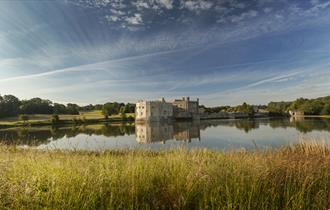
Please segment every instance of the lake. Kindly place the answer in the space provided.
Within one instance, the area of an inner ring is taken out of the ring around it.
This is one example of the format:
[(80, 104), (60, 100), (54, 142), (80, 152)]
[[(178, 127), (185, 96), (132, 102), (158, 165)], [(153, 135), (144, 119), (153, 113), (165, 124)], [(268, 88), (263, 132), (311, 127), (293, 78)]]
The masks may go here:
[(310, 141), (324, 141), (329, 142), (330, 138), (330, 119), (308, 118), (292, 119), (284, 118), (270, 119), (213, 120), (196, 122), (179, 122), (171, 124), (114, 124), (103, 124), (69, 127), (40, 127), (0, 129), (0, 143), (4, 144), (13, 145), (26, 146), (43, 149), (91, 150), (96, 151), (112, 149), (131, 148), (143, 148), (160, 149), (171, 148), (180, 146), (191, 148), (208, 148), (214, 150), (226, 150), (244, 148), (248, 150), (255, 149), (275, 148), (286, 145), (298, 143), (303, 140)]

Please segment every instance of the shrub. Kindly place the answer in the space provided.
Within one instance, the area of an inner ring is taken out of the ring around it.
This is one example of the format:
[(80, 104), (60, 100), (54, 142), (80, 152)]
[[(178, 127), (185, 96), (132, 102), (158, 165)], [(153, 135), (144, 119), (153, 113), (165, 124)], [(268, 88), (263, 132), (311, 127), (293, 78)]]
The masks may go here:
[(83, 122), (78, 118), (74, 117), (73, 119), (72, 117), (72, 121), (74, 125), (79, 125)]
[(136, 119), (131, 115), (129, 116), (128, 116), (127, 120), (130, 121), (134, 121)]
[(121, 113), (120, 115), (122, 120), (126, 121), (127, 120), (127, 116), (126, 113)]
[(20, 115), (19, 118), (19, 120), (23, 121), (25, 124), (28, 120), (29, 122), (29, 116), (27, 115)]
[(52, 115), (51, 119), (51, 123), (53, 124), (57, 124), (60, 120), (58, 115), (57, 114), (53, 114), (55, 115)]

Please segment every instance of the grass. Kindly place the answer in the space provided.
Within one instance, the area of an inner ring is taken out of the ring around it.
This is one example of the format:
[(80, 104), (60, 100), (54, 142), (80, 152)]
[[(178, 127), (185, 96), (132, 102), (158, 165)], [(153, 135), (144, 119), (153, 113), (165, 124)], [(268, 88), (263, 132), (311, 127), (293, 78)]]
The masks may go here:
[[(105, 120), (100, 110), (96, 110), (94, 111), (84, 112), (80, 112), (80, 114), (78, 115), (59, 115), (60, 120), (59, 124), (71, 124), (73, 123), (73, 119), (80, 119), (86, 122), (87, 123), (97, 123), (107, 121), (121, 121), (122, 119), (120, 115), (111, 115), (108, 120)], [(29, 118), (28, 123), (24, 122), (21, 120), (19, 120), (19, 117), (0, 118), (0, 126), (5, 127), (24, 126), (28, 125), (33, 126), (43, 126), (50, 125), (52, 124), (50, 118), (51, 120), (52, 115), (44, 114), (37, 114), (35, 115), (27, 115)], [(125, 115), (127, 116), (125, 117), (130, 117), (130, 116), (134, 118), (134, 113), (129, 113)]]
[(96, 153), (55, 151), (42, 151), (30, 149), (23, 150), (12, 147), (0, 146), (0, 209), (330, 209), (330, 149), (324, 145), (316, 144), (301, 144), (276, 150), (247, 152), (247, 151), (218, 152), (206, 150), (188, 150), (183, 148), (166, 151), (130, 150), (122, 150)]

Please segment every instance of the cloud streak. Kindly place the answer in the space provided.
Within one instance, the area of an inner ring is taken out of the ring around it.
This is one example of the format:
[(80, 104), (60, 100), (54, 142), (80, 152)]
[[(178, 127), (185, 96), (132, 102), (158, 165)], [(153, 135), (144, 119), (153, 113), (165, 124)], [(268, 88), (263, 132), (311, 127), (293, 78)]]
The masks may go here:
[[(36, 94), (61, 101), (104, 100), (111, 97), (115, 100), (129, 99), (133, 101), (138, 97), (152, 97), (188, 95), (204, 98), (205, 103), (213, 103), (216, 98), (223, 97), (230, 101), (238, 100), (239, 96), (256, 101), (267, 100), (265, 95), (290, 87), (297, 91), (298, 82), (311, 86), (307, 81), (318, 81), (316, 76), (309, 76), (312, 71), (324, 73), (319, 84), (328, 91), (328, 85), (322, 80), (328, 76), (320, 65), (326, 65), (328, 60), (330, 29), (329, 1), (288, 1), (258, 0), (252, 1), (234, 0), (145, 0), (59, 0), (39, 4), (33, 1), (19, 1), (0, 3), (0, 83), (2, 93), (14, 93), (20, 96)], [(321, 92), (319, 86), (313, 87)]]

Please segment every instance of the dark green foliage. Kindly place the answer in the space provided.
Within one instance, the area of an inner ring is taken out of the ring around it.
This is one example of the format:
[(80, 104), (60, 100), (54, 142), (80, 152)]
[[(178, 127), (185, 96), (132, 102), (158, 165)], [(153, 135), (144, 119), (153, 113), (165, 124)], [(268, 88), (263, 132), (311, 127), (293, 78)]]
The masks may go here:
[(206, 113), (214, 113), (225, 112), (230, 111), (228, 110), (232, 107), (228, 106), (224, 106), (212, 107), (206, 107), (202, 105), (202, 106), (199, 107), (203, 109), (204, 109)]
[(236, 107), (236, 112), (248, 113), (249, 115), (253, 115), (254, 113), (254, 111), (253, 106), (249, 105), (248, 104), (244, 102), (243, 104)]
[(130, 116), (127, 117), (127, 120), (130, 121), (134, 121), (136, 119), (134, 117), (130, 115)]
[(9, 95), (5, 95), (3, 96), (4, 97), (0, 96), (0, 118), (3, 117), (8, 117), (17, 115), (19, 111), (19, 106), (20, 108), (21, 103), (18, 98), (14, 97), (16, 96)]
[(21, 101), (20, 112), (20, 113), (25, 114), (51, 114), (53, 113), (53, 109), (52, 102), (48, 100), (44, 100), (39, 98), (33, 98), (33, 99)]
[(29, 120), (29, 116), (27, 115), (20, 115), (19, 118), (19, 120), (23, 121), (24, 123), (28, 121)]
[(126, 121), (127, 120), (127, 116), (124, 112), (120, 114), (120, 115), (122, 119), (122, 120)]
[(88, 111), (101, 110), (102, 110), (103, 105), (102, 104), (98, 104), (94, 105), (92, 104), (88, 104), (90, 105), (79, 107), (81, 108), (78, 110), (82, 111), (86, 111), (84, 112)]
[(104, 104), (102, 110), (102, 114), (105, 116), (110, 116), (115, 114), (126, 113), (134, 113), (135, 111), (135, 106), (134, 104), (126, 103), (128, 104), (113, 102), (115, 103), (108, 103)]
[(67, 114), (78, 115), (79, 113), (79, 106), (76, 104), (69, 103), (68, 105), (67, 103)]
[(330, 115), (330, 103), (326, 103), (328, 104), (325, 104), (321, 112), (322, 115)]
[(59, 123), (60, 120), (58, 115), (57, 114), (53, 114), (55, 115), (52, 115), (51, 120), (52, 124), (56, 124)]
[(308, 99), (300, 98), (292, 102), (272, 102), (268, 104), (268, 110), (272, 113), (276, 113), (281, 114), (286, 113), (291, 110), (292, 111), (297, 111), (302, 112), (307, 115), (326, 115), (330, 114), (330, 96), (326, 97), (324, 97), (313, 99)]
[(24, 100), (20, 101), (16, 96), (8, 95), (0, 96), (0, 118), (7, 117), (11, 117), (16, 116), (20, 114), (58, 114), (79, 115), (80, 111), (85, 111), (102, 110), (102, 112), (105, 116), (109, 116), (113, 114), (118, 114), (123, 112), (126, 113), (134, 113), (135, 109), (135, 104), (127, 103), (128, 104), (113, 102), (115, 103), (107, 103), (103, 105), (99, 104), (95, 105), (79, 106), (80, 105), (70, 103), (66, 105), (57, 103), (53, 103), (52, 101), (39, 98), (33, 98), (28, 100)]
[(304, 112), (305, 114), (312, 115), (319, 115), (323, 109), (324, 104), (321, 101), (317, 100), (309, 100), (307, 101), (299, 107), (298, 106), (298, 110)]
[(62, 104), (54, 103), (54, 109), (53, 107), (54, 114), (65, 114), (69, 111), (67, 111), (67, 107), (66, 106)]
[(83, 121), (79, 118), (74, 117), (73, 119), (72, 117), (72, 121), (74, 125), (79, 125), (83, 124)]
[[(234, 106), (226, 106), (210, 107), (200, 106), (200, 108), (204, 109), (206, 113), (212, 114), (210, 113), (228, 112), (236, 112), (247, 113), (251, 115), (255, 114), (254, 113), (254, 110), (253, 105), (250, 105), (244, 102), (242, 105)], [(262, 108), (263, 108), (263, 106), (260, 105), (258, 106), (255, 107)]]
[(286, 114), (289, 110), (289, 108), (291, 104), (291, 102), (271, 102), (268, 104), (268, 108), (267, 108), (269, 112), (273, 115), (282, 115)]

